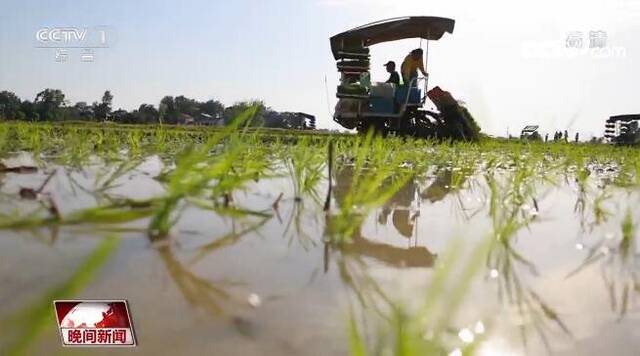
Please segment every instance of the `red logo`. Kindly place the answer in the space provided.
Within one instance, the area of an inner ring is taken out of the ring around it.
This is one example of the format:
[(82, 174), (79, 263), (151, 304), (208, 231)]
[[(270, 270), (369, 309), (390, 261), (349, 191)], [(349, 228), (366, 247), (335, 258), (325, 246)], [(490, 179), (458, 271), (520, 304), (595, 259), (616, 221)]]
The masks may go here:
[(63, 346), (135, 346), (136, 342), (127, 302), (123, 300), (92, 300), (90, 301), (54, 301), (54, 305), (60, 333)]

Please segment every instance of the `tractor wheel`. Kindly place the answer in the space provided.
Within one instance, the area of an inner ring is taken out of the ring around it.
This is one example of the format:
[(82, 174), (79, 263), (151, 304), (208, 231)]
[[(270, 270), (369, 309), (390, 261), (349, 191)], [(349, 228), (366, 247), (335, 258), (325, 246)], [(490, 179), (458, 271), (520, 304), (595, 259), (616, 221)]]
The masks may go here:
[(437, 137), (437, 125), (433, 123), (430, 117), (434, 117), (434, 121), (437, 122), (437, 118), (432, 113), (425, 111), (419, 110), (414, 112), (413, 112), (410, 118), (407, 118), (407, 122), (410, 123), (409, 131), (405, 133), (408, 136), (427, 139)]

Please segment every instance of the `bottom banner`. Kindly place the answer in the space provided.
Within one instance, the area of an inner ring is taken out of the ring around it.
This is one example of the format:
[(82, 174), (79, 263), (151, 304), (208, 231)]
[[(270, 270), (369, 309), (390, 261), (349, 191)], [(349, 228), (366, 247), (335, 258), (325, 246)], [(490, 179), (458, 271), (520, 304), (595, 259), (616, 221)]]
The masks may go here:
[(136, 346), (134, 330), (126, 300), (65, 300), (63, 301), (54, 301), (54, 305), (61, 339), (63, 346)]

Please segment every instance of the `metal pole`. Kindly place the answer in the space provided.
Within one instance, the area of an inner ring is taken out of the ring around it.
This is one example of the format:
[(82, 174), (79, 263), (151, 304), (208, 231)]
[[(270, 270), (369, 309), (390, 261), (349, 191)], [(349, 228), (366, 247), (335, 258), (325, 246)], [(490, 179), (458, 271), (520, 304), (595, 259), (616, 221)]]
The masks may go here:
[[(428, 71), (429, 67), (428, 66), (429, 46), (429, 41), (428, 39), (426, 43), (425, 62), (425, 72), (426, 70), (428, 75), (429, 74)], [(428, 86), (429, 76), (427, 75), (425, 82), (425, 96), (428, 90)]]

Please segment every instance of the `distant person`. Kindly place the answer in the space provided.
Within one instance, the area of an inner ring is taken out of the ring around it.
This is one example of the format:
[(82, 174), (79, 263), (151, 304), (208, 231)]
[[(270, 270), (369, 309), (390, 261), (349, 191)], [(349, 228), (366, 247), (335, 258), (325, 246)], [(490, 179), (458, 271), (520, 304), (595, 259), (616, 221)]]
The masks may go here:
[(385, 64), (386, 69), (390, 76), (386, 83), (391, 83), (396, 85), (396, 86), (400, 84), (400, 77), (397, 71), (396, 70), (396, 63), (393, 61), (389, 61), (389, 62)]
[(568, 142), (568, 132), (566, 129), (564, 132), (564, 138), (565, 142)]
[(548, 142), (549, 135), (547, 132), (545, 135), (545, 143)]
[[(424, 53), (422, 49), (416, 49), (412, 51), (407, 55), (403, 62), (401, 66), (401, 70), (403, 81), (405, 85), (411, 85), (413, 80), (418, 77), (418, 69), (424, 76), (428, 76), (428, 75), (424, 67), (423, 57), (423, 53)], [(417, 82), (412, 85), (416, 86)]]
[(579, 132), (576, 132), (575, 137), (575, 142), (578, 143), (579, 141)]

